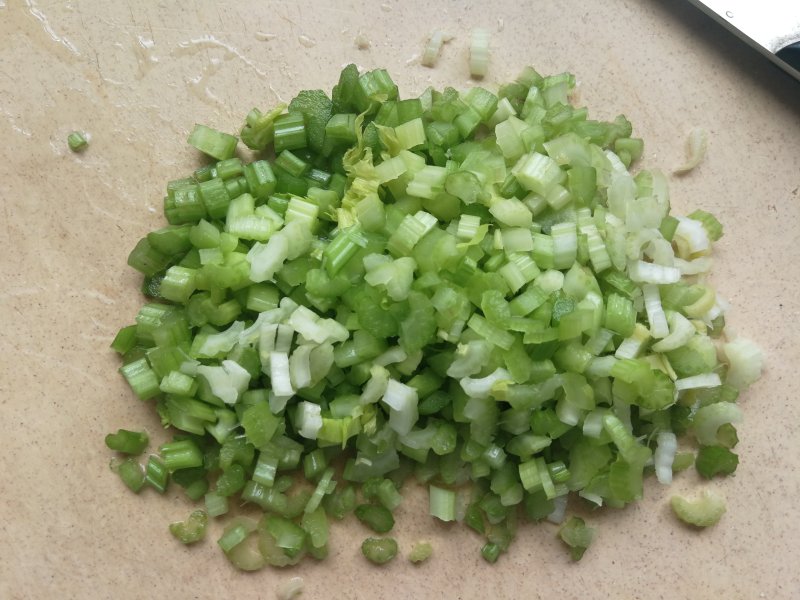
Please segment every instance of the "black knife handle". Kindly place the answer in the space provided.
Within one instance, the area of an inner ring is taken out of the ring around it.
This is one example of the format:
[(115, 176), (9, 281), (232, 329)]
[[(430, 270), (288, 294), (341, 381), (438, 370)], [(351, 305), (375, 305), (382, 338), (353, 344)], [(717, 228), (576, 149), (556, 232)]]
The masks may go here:
[(800, 72), (800, 41), (785, 47), (776, 52), (776, 56), (791, 66), (791, 67)]

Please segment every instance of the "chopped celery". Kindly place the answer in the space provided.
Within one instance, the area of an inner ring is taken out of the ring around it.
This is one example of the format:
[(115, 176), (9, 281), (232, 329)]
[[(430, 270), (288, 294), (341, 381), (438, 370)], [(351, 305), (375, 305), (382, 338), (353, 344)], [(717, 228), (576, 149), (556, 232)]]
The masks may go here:
[[(736, 424), (743, 416), (736, 397), (761, 375), (763, 357), (749, 340), (724, 335), (727, 304), (707, 282), (713, 244), (723, 233), (716, 217), (699, 209), (685, 217), (671, 215), (666, 178), (656, 170), (627, 169), (644, 151), (623, 115), (611, 122), (589, 121), (586, 110), (569, 104), (575, 78), (567, 73), (544, 77), (529, 68), (496, 93), (488, 88), (426, 90), (419, 98), (404, 98), (383, 68), (362, 73), (349, 64), (330, 95), (321, 90), (303, 90), (287, 105), (249, 112), (239, 135), (258, 160), (237, 158), (238, 138), (198, 124), (188, 141), (214, 161), (167, 185), (164, 206), (168, 224), (140, 239), (127, 261), (146, 278), (142, 289), (151, 299), (110, 344), (123, 360), (120, 372), (138, 398), (149, 401), (173, 437), (143, 467), (135, 458), (115, 459), (111, 465), (134, 493), (148, 485), (163, 494), (172, 479), (206, 509), (169, 528), (185, 544), (201, 539), (208, 516), (228, 520), (218, 545), (241, 571), (294, 565), (308, 555), (320, 560), (329, 553), (329, 521), (352, 513), (378, 535), (391, 531), (408, 475), (429, 486), (429, 515), (442, 521), (462, 521), (483, 537), (481, 556), (493, 564), (514, 540), (518, 516), (563, 523), (569, 493), (576, 493), (594, 505), (622, 506), (641, 497), (651, 470), (663, 485), (693, 463), (702, 477), (733, 473), (738, 464)], [(716, 499), (695, 507), (678, 498), (672, 504), (680, 518), (702, 527), (721, 515)], [(594, 532), (573, 516), (558, 531), (578, 561)], [(146, 433), (121, 430), (105, 438), (108, 448), (135, 457), (149, 443)], [(488, 71), (489, 33), (475, 29), (470, 50), (470, 73), (479, 78)], [(370, 538), (361, 545), (366, 558), (381, 565), (397, 555), (397, 542), (389, 538)], [(447, 37), (436, 31), (422, 61), (431, 65)], [(431, 545), (419, 542), (408, 556), (413, 562), (428, 559)], [(697, 456), (678, 450), (688, 433), (700, 444)], [(243, 504), (262, 519), (225, 516)]]

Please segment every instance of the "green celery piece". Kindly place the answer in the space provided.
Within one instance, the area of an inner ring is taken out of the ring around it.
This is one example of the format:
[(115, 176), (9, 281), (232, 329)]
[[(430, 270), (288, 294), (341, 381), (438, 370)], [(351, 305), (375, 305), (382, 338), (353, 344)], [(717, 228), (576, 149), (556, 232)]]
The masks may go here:
[(408, 557), (411, 562), (416, 564), (421, 563), (429, 559), (433, 552), (432, 544), (426, 541), (420, 541), (413, 545)]
[(259, 448), (270, 442), (282, 423), (280, 419), (273, 414), (269, 407), (268, 403), (260, 403), (252, 406), (245, 410), (242, 416), (241, 423), (249, 442), (255, 447)]
[(570, 549), (571, 558), (575, 561), (579, 561), (582, 557), (594, 538), (594, 528), (587, 527), (583, 519), (573, 516), (565, 522), (559, 529), (558, 534), (561, 539)]
[(702, 494), (699, 498), (693, 499), (687, 499), (677, 495), (672, 497), (670, 501), (671, 506), (677, 517), (687, 524), (697, 527), (706, 527), (711, 526), (717, 523), (726, 511), (725, 499), (714, 491), (704, 489)]
[(138, 461), (132, 458), (128, 458), (118, 463), (113, 460), (111, 464), (112, 470), (116, 471), (123, 482), (129, 489), (135, 493), (139, 493), (145, 483), (145, 473)]
[(208, 518), (208, 514), (203, 510), (196, 510), (191, 513), (186, 521), (173, 523), (169, 525), (170, 533), (182, 543), (187, 545), (198, 542), (205, 537)]
[(331, 110), (333, 114), (353, 112), (357, 109), (354, 102), (355, 89), (358, 84), (359, 73), (356, 64), (348, 64), (341, 72), (339, 80), (337, 84), (333, 89), (331, 94), (332, 102)]
[(105, 439), (106, 446), (111, 449), (123, 453), (133, 455), (141, 454), (147, 446), (149, 442), (149, 438), (146, 432), (136, 432), (123, 429), (119, 429), (116, 433), (107, 435)]
[(222, 537), (218, 540), (218, 544), (222, 549), (229, 561), (237, 568), (244, 571), (253, 571), (261, 569), (266, 564), (266, 560), (260, 548), (259, 537), (257, 533), (258, 525), (254, 519), (239, 515), (229, 522), (224, 531)]
[(342, 520), (349, 513), (355, 509), (357, 502), (355, 490), (351, 485), (347, 485), (340, 489), (337, 488), (334, 492), (323, 499), (323, 503), (328, 513), (334, 518), (338, 520)]
[(548, 498), (543, 490), (525, 494), (524, 501), (524, 513), (529, 520), (534, 521), (539, 521), (545, 518), (552, 513), (555, 507), (554, 501)]
[(498, 544), (490, 542), (488, 542), (482, 546), (481, 550), (481, 554), (484, 559), (491, 564), (495, 563), (498, 559), (501, 552), (501, 550)]
[(157, 249), (153, 246), (148, 238), (142, 238), (128, 256), (128, 265), (148, 276), (153, 276), (164, 270), (168, 266), (171, 261), (170, 257)]
[(331, 117), (332, 111), (332, 102), (322, 90), (303, 90), (290, 103), (288, 107), (289, 112), (296, 112), (304, 115), (306, 123), (306, 131), (309, 148), (318, 153), (322, 153), (325, 136), (325, 127)]
[(85, 151), (88, 146), (88, 141), (84, 133), (76, 131), (74, 131), (67, 135), (67, 142), (69, 147), (72, 152), (81, 152)]
[(365, 525), (377, 533), (386, 533), (393, 528), (395, 522), (391, 512), (385, 507), (381, 505), (369, 504), (361, 504), (355, 508), (355, 516)]
[(710, 372), (717, 365), (716, 348), (712, 340), (706, 336), (694, 335), (686, 345), (666, 353), (672, 367), (680, 377), (688, 377)]
[(364, 540), (361, 547), (364, 557), (371, 562), (378, 565), (382, 565), (392, 560), (397, 555), (398, 549), (397, 542), (392, 538), (373, 538), (371, 537)]
[(145, 469), (145, 482), (161, 494), (165, 493), (169, 480), (169, 472), (161, 459), (157, 456), (151, 455), (148, 459)]
[(232, 158), (234, 154), (238, 140), (236, 137), (215, 130), (203, 125), (196, 124), (188, 139), (188, 143), (209, 156), (221, 161)]
[(688, 215), (689, 218), (700, 221), (712, 241), (717, 241), (723, 236), (723, 225), (717, 220), (715, 216), (708, 212), (701, 209), (698, 209)]
[(222, 496), (228, 497), (232, 496), (241, 490), (244, 486), (246, 482), (244, 468), (238, 464), (233, 464), (228, 469), (224, 470), (217, 480), (216, 485), (216, 493)]
[(136, 332), (137, 330), (136, 325), (130, 325), (120, 329), (116, 335), (110, 346), (114, 350), (119, 354), (124, 355), (131, 351), (136, 345)]
[(307, 536), (312, 548), (320, 549), (326, 547), (329, 537), (328, 522), (326, 514), (322, 508), (318, 508), (311, 512), (304, 513), (302, 518), (301, 525)]
[(736, 471), (739, 461), (738, 456), (727, 448), (720, 445), (713, 446), (701, 446), (697, 454), (695, 461), (695, 467), (699, 474), (705, 478), (710, 479), (719, 474), (725, 475), (729, 475)]

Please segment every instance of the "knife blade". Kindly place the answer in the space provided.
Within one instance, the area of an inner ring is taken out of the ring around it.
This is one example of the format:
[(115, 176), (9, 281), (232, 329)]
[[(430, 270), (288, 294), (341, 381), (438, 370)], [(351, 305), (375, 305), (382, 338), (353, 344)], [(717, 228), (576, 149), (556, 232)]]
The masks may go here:
[(693, 4), (705, 12), (718, 22), (756, 49), (788, 73), (800, 81), (800, 2), (783, 0), (761, 0), (757, 2), (750, 0), (688, 0)]

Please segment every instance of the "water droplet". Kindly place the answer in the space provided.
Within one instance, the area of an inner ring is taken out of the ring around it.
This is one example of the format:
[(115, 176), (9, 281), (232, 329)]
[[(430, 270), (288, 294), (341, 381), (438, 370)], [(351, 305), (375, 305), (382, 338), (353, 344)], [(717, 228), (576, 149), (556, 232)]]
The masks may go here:
[(259, 32), (255, 32), (255, 38), (259, 41), (269, 41), (277, 37), (277, 35), (273, 33)]
[(381, 10), (385, 12), (389, 12), (392, 11), (392, 7), (388, 4), (384, 3), (385, 4), (381, 4)]
[(28, 138), (32, 138), (32, 133), (30, 129), (26, 128), (22, 122), (22, 116), (18, 117), (13, 114), (1, 106), (0, 111), (15, 132)]
[(211, 77), (220, 70), (223, 61), (218, 58), (212, 58), (204, 67), (200, 75), (186, 78), (185, 82), (189, 91), (197, 98), (203, 102), (216, 108), (220, 108), (227, 111), (229, 109), (222, 100), (211, 91), (208, 84)]
[(223, 42), (210, 35), (206, 35), (199, 38), (193, 39), (180, 43), (176, 49), (172, 51), (172, 56), (181, 56), (194, 55), (206, 49), (218, 48), (223, 50), (223, 59), (226, 60), (237, 58), (253, 70), (258, 75), (263, 78), (267, 79), (267, 73), (261, 69), (251, 60), (235, 47), (229, 44)]
[(66, 36), (60, 36), (56, 34), (47, 17), (36, 5), (32, 0), (26, 0), (26, 5), (30, 14), (37, 20), (39, 21), (44, 31), (51, 40), (61, 45), (71, 52), (75, 56), (81, 56), (78, 50)]

